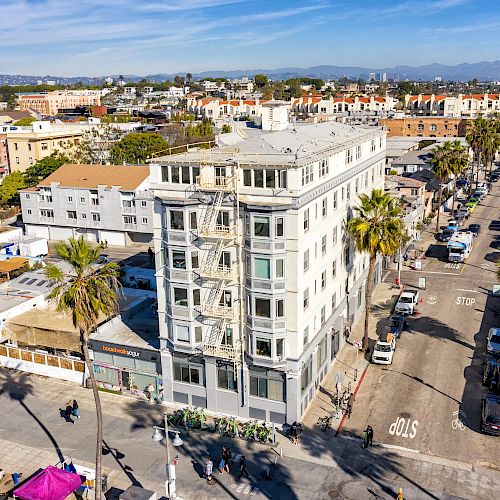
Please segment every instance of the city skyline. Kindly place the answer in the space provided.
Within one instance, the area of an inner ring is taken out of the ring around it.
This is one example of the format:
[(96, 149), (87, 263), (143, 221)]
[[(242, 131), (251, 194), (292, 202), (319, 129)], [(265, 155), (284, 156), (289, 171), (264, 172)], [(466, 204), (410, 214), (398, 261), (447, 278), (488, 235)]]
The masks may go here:
[(500, 20), (485, 14), (488, 4), (482, 0), (435, 0), (390, 2), (362, 0), (352, 9), (347, 2), (329, 1), (277, 1), (270, 4), (262, 1), (250, 2), (246, 0), (194, 0), (146, 1), (139, 4), (131, 0), (85, 0), (76, 5), (58, 0), (6, 0), (1, 8), (0, 24), (5, 49), (0, 57), (0, 73), (21, 74), (57, 74), (62, 76), (83, 75), (95, 76), (116, 73), (136, 74), (190, 72), (288, 66), (303, 67), (327, 64), (342, 66), (386, 67), (402, 64), (414, 66), (436, 62), (449, 65), (495, 59), (500, 50), (500, 38), (491, 37), (491, 33), (500, 30)]

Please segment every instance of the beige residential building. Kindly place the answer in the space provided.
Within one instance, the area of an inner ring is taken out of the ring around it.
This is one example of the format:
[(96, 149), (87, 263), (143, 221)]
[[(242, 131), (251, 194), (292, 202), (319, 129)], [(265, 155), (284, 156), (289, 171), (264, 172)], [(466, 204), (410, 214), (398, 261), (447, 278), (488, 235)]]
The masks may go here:
[(57, 151), (63, 153), (70, 154), (79, 143), (83, 136), (84, 132), (82, 126), (70, 124), (60, 125), (55, 125), (49, 122), (33, 122), (29, 127), (17, 127), (17, 129), (7, 133), (7, 148), (10, 172), (17, 171), (23, 172), (29, 167), (41, 159)]
[(19, 105), (21, 111), (29, 110), (38, 112), (44, 115), (55, 115), (60, 111), (66, 109), (73, 109), (80, 106), (99, 106), (101, 94), (99, 91), (88, 90), (76, 91), (58, 91), (36, 94), (25, 94), (19, 96)]

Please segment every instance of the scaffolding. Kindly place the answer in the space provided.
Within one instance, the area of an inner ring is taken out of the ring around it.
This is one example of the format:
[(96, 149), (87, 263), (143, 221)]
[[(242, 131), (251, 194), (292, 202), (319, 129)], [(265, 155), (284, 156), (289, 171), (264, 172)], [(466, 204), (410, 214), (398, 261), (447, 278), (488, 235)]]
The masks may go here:
[[(199, 272), (204, 293), (200, 308), (200, 313), (204, 322), (209, 328), (206, 333), (201, 347), (204, 355), (225, 359), (234, 363), (235, 369), (239, 365), (242, 354), (241, 327), (242, 298), (239, 209), (237, 178), (237, 166), (216, 167), (208, 158), (200, 161), (200, 174), (196, 179), (196, 188), (204, 197), (204, 208), (198, 227), (198, 236), (207, 251)], [(236, 247), (237, 260), (234, 266), (224, 258), (224, 252)], [(239, 285), (239, 295), (236, 302), (232, 296), (228, 302), (226, 292), (234, 285)], [(228, 330), (234, 332), (239, 331), (238, 336), (228, 335)], [(222, 209), (223, 205), (232, 209), (228, 211)]]

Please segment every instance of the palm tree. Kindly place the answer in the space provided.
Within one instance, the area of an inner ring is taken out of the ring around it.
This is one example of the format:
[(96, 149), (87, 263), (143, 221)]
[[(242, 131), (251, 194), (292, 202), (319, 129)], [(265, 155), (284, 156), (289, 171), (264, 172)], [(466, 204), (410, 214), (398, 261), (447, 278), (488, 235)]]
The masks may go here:
[(404, 224), (401, 217), (402, 211), (398, 204), (398, 200), (378, 189), (374, 189), (370, 195), (364, 194), (359, 195), (359, 205), (354, 208), (358, 215), (349, 221), (347, 227), (348, 233), (354, 242), (357, 251), (369, 253), (369, 265), (365, 296), (365, 318), (363, 344), (363, 351), (368, 348), (368, 327), (376, 262), (379, 255), (390, 256), (397, 252), (405, 238)]
[(56, 245), (56, 250), (60, 258), (71, 267), (67, 273), (55, 264), (48, 264), (45, 269), (45, 274), (55, 285), (49, 296), (49, 300), (57, 301), (57, 310), (71, 313), (73, 325), (79, 329), (82, 349), (90, 378), (95, 402), (97, 418), (96, 469), (96, 499), (102, 499), (102, 486), (101, 482), (103, 433), (102, 428), (102, 413), (99, 395), (88, 349), (88, 338), (91, 331), (101, 319), (106, 318), (115, 313), (118, 308), (119, 273), (117, 263), (111, 262), (100, 266), (97, 262), (104, 247), (102, 243), (93, 248), (82, 236), (78, 239), (70, 239), (68, 243), (61, 242)]
[(449, 163), (450, 171), (454, 177), (454, 190), (452, 202), (452, 216), (455, 212), (455, 207), (457, 187), (456, 185), (457, 179), (465, 170), (467, 166), (469, 161), (469, 157), (466, 149), (461, 146), (460, 141), (457, 140), (452, 143), (448, 154), (449, 156)]
[(488, 134), (487, 139), (485, 143), (483, 152), (485, 165), (488, 166), (489, 164), (489, 171), (491, 172), (496, 153), (500, 148), (500, 122), (496, 119), (490, 119), (488, 122), (487, 132)]
[(450, 153), (452, 150), (450, 141), (447, 141), (441, 145), (436, 146), (433, 150), (430, 162), (433, 167), (433, 173), (440, 182), (438, 196), (438, 204), (436, 226), (436, 232), (439, 232), (439, 226), (442, 195), (442, 184), (450, 177), (451, 169), (450, 163), (451, 159), (451, 155)]
[[(478, 181), (481, 162), (481, 158), (485, 150), (488, 150), (488, 144), (491, 131), (489, 121), (479, 116), (469, 128), (466, 137), (466, 139), (474, 153), (474, 159), (477, 166), (477, 175), (476, 186)], [(472, 167), (472, 181), (474, 180), (474, 164)], [(472, 187), (472, 182), (471, 183), (470, 190)]]

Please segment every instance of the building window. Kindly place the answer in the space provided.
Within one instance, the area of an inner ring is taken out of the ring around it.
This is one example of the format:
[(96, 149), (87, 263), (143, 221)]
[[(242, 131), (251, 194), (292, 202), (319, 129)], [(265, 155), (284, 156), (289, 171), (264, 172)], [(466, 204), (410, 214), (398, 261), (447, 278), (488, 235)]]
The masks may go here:
[(333, 313), (336, 307), (336, 293), (333, 293), (332, 296), (331, 300), (332, 312)]
[(308, 270), (309, 268), (309, 249), (308, 249), (304, 252), (303, 259), (303, 268), (304, 272)]
[(30, 215), (32, 214), (32, 210), (31, 209), (27, 209), (27, 214)]
[(303, 167), (302, 170), (302, 186), (304, 186), (308, 184), (313, 181), (313, 165), (308, 165), (310, 166)]
[(255, 314), (257, 317), (261, 317), (270, 319), (271, 317), (271, 300), (269, 299), (259, 298), (255, 298)]
[(417, 129), (417, 130), (422, 131), (424, 130), (424, 124), (418, 124)]
[(333, 194), (333, 208), (336, 209), (337, 209), (337, 192), (336, 190)]
[(304, 232), (308, 231), (309, 229), (309, 209), (307, 209), (304, 211), (303, 218), (303, 224)]
[(192, 230), (196, 230), (197, 228), (197, 213), (195, 212), (190, 212), (190, 229)]
[(322, 247), (322, 254), (325, 254), (326, 252), (327, 239), (327, 235), (324, 235), (322, 238), (321, 249)]
[(19, 157), (15, 157), (15, 161), (17, 165), (18, 164), (19, 166), (20, 162)]
[(170, 210), (170, 228), (176, 230), (184, 230), (184, 214), (182, 211), (174, 210)]
[(356, 148), (356, 160), (360, 159), (361, 155), (361, 145), (357, 145)]
[(259, 397), (279, 401), (284, 401), (284, 381), (281, 373), (260, 369), (253, 367), (250, 371), (250, 396)]
[(283, 278), (284, 276), (284, 259), (277, 259), (275, 262), (275, 272), (276, 278)]
[(188, 326), (180, 325), (176, 325), (176, 337), (178, 341), (186, 342), (190, 342), (189, 328)]
[(350, 164), (352, 161), (352, 149), (348, 149), (347, 151), (346, 149), (346, 164)]
[(256, 337), (256, 355), (270, 358), (271, 356), (271, 339)]
[(86, 201), (85, 197), (80, 197), (80, 203), (85, 204), (86, 202)]
[(326, 288), (326, 270), (322, 272), (321, 277), (321, 287), (322, 289)]
[(320, 341), (317, 354), (317, 365), (318, 371), (325, 361), (327, 356), (327, 338), (326, 336)]
[(243, 180), (244, 186), (252, 187), (252, 170), (248, 169), (250, 170), (244, 170), (243, 173)]
[(222, 365), (217, 367), (217, 380), (218, 388), (226, 390), (237, 391), (237, 384), (236, 375), (232, 366), (228, 365)]
[(306, 346), (309, 340), (308, 338), (309, 336), (309, 326), (306, 326), (303, 333), (303, 346)]
[(308, 308), (309, 304), (309, 288), (307, 288), (303, 293), (303, 307), (305, 311)]
[(270, 224), (269, 217), (259, 216), (254, 216), (254, 236), (259, 237), (270, 237)]
[(284, 355), (284, 339), (276, 339), (276, 357), (279, 357), (277, 358), (282, 359)]
[(72, 219), (76, 220), (77, 218), (77, 212), (75, 211), (67, 211), (67, 217), (68, 219)]
[(322, 177), (328, 174), (329, 168), (328, 160), (326, 159), (322, 160), (321, 159), (319, 170), (319, 177)]
[(194, 306), (198, 306), (201, 304), (200, 289), (194, 289), (193, 292), (193, 304)]
[(336, 268), (337, 270), (336, 260), (334, 260), (332, 264), (332, 278), (335, 278), (336, 276)]
[(147, 217), (143, 217), (142, 220), (142, 224), (148, 224), (148, 219)]
[(72, 196), (68, 196), (67, 198), (67, 202), (69, 203), (73, 202), (73, 200)]
[(136, 216), (126, 215), (127, 216), (123, 216), (123, 223), (126, 224), (136, 224)]
[(188, 296), (187, 289), (185, 288), (174, 287), (173, 289), (174, 293), (174, 304), (178, 306), (187, 307), (188, 307)]
[(270, 259), (260, 258), (254, 258), (254, 277), (264, 279), (270, 279), (271, 275), (270, 267)]
[(92, 215), (92, 221), (97, 222), (101, 221), (100, 220), (100, 214), (98, 213), (94, 213), (90, 214)]
[(40, 216), (43, 217), (52, 218), (54, 217), (54, 213), (53, 210), (49, 210), (43, 209), (41, 210), (40, 211)]
[(372, 140), (371, 143), (370, 151), (373, 152), (375, 151), (376, 147), (375, 140)]
[(143, 200), (142, 202), (141, 200), (141, 206), (142, 208), (146, 208), (147, 206), (147, 202)]
[(303, 365), (301, 377), (301, 387), (302, 393), (308, 387), (312, 379), (312, 357), (309, 357), (309, 358), (305, 364)]
[(358, 176), (355, 180), (355, 194), (358, 194), (359, 192), (359, 180)]
[(254, 170), (254, 187), (259, 188), (263, 188), (264, 186), (264, 174), (263, 170), (256, 170), (258, 169)]
[(122, 204), (123, 208), (131, 208), (135, 206), (135, 204), (134, 200), (128, 199), (124, 199), (123, 201), (122, 199)]
[(327, 216), (327, 198), (324, 198), (322, 201), (322, 216), (323, 218)]
[(344, 250), (344, 261), (346, 266), (349, 265), (350, 261), (350, 251), (349, 246), (346, 246)]
[(174, 380), (191, 384), (198, 385), (203, 385), (203, 378), (202, 373), (203, 368), (200, 366), (195, 366), (189, 363), (183, 363), (176, 361), (173, 362), (174, 376)]
[(265, 172), (265, 176), (266, 188), (275, 188), (275, 170), (266, 170)]
[(321, 309), (321, 316), (320, 314), (321, 325), (325, 325), (324, 324), (326, 320), (326, 306), (323, 306)]
[(191, 268), (194, 269), (198, 269), (199, 267), (199, 263), (198, 252), (196, 251), (192, 251), (191, 254)]
[(278, 237), (283, 237), (284, 235), (284, 218), (282, 217), (277, 217), (275, 221), (275, 236)]
[(200, 326), (196, 326), (194, 327), (195, 333), (195, 343), (201, 343), (202, 341), (202, 327)]
[(284, 300), (282, 299), (276, 299), (275, 304), (276, 309), (275, 314), (276, 318), (280, 318), (284, 317)]
[(82, 213), (81, 216), (82, 219), (87, 219), (87, 214), (86, 213)]
[(338, 229), (336, 225), (333, 229), (333, 239), (332, 239), (334, 246), (337, 243), (338, 239)]

